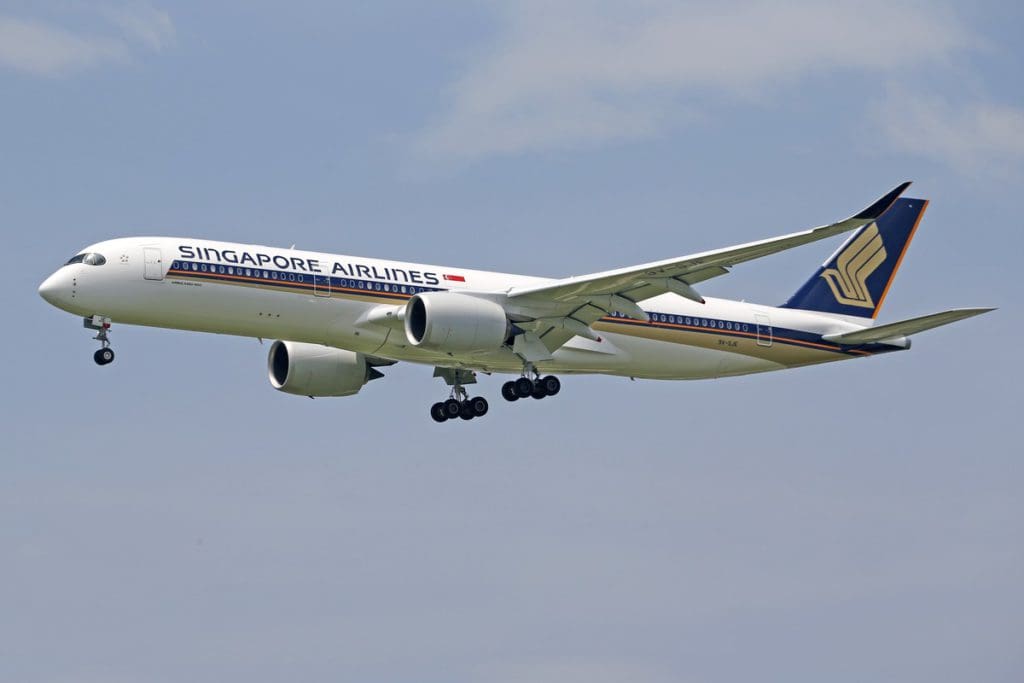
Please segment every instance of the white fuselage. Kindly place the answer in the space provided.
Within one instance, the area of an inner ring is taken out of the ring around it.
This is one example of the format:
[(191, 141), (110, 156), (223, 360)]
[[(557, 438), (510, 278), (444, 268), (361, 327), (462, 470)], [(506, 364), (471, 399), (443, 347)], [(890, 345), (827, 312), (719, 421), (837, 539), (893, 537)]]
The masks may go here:
[[(399, 316), (385, 317), (392, 307), (402, 307), (413, 294), (425, 291), (503, 292), (512, 287), (548, 283), (550, 279), (188, 238), (140, 237), (109, 240), (86, 249), (104, 255), (104, 265), (76, 263), (59, 268), (40, 288), (40, 293), (55, 306), (82, 316), (103, 316), (112, 322), (321, 344), (387, 359), (490, 372), (520, 373), (524, 362), (508, 346), (494, 351), (455, 355), (424, 350), (409, 343)], [(856, 330), (864, 326), (844, 317), (710, 298), (703, 305), (670, 293), (641, 302), (650, 319), (642, 322), (610, 314), (593, 325), (598, 341), (576, 336), (537, 366), (540, 371), (558, 373), (598, 373), (657, 379), (691, 379), (747, 374), (861, 356), (901, 348), (884, 344), (844, 347), (821, 340), (822, 335)]]

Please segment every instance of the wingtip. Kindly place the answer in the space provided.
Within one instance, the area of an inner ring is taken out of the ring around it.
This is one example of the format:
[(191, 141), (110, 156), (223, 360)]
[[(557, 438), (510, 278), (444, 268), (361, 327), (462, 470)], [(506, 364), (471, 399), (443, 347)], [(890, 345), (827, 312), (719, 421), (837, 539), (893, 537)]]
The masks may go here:
[(969, 308), (965, 308), (953, 309), (953, 312), (960, 314), (962, 320), (964, 319), (984, 314), (998, 310), (998, 307), (973, 307)]
[(911, 181), (907, 181), (902, 183), (861, 212), (854, 216), (854, 218), (864, 220), (874, 220), (880, 217), (906, 190), (911, 185)]

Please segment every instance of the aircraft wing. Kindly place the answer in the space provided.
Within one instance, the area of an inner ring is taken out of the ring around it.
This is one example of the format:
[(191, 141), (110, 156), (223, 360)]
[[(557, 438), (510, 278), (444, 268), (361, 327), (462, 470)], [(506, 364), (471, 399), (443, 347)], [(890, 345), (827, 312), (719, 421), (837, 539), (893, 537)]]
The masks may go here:
[(575, 335), (588, 336), (585, 332), (589, 325), (609, 313), (618, 313), (634, 319), (647, 319), (637, 302), (668, 292), (672, 292), (700, 303), (705, 301), (693, 288), (693, 284), (726, 273), (731, 266), (847, 232), (871, 223), (883, 214), (911, 183), (904, 182), (856, 215), (836, 223), (778, 237), (661, 261), (587, 275), (571, 277), (541, 285), (511, 288), (507, 293), (507, 304), (525, 318), (533, 311), (539, 311), (532, 327), (548, 351), (553, 351)]
[(888, 339), (907, 336), (995, 310), (994, 308), (966, 308), (956, 309), (863, 329), (845, 333), (824, 336), (824, 340), (846, 345), (852, 345), (884, 341)]

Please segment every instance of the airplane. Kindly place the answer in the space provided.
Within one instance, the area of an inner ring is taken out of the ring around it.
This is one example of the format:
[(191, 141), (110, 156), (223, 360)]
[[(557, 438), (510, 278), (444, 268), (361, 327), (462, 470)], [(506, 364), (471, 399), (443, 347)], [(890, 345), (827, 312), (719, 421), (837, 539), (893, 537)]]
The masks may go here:
[[(110, 239), (84, 248), (39, 285), (39, 295), (54, 306), (81, 317), (100, 343), (93, 360), (103, 366), (115, 359), (109, 337), (113, 322), (269, 339), (268, 378), (274, 390), (310, 397), (349, 396), (383, 374), (378, 368), (404, 362), (432, 365), (449, 387), (448, 398), (429, 407), (436, 422), (481, 417), (490, 410), (486, 398), (468, 393), (479, 372), (519, 375), (501, 385), (501, 395), (508, 401), (555, 396), (561, 389), (560, 375), (601, 374), (653, 379), (698, 379), (742, 375), (871, 356), (910, 348), (910, 335), (993, 310), (989, 308), (960, 308), (885, 324), (874, 323), (929, 201), (901, 197), (910, 183), (903, 183), (854, 216), (835, 223), (774, 238), (594, 274), (554, 279), (171, 236)], [(774, 306), (702, 296), (694, 287), (748, 261), (851, 231), (852, 235), (783, 305)]]

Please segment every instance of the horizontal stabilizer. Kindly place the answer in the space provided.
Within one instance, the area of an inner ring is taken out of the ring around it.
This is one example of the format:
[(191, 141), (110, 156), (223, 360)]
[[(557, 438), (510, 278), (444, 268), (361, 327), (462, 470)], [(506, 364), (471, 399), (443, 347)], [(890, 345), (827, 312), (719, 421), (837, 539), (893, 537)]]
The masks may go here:
[(854, 345), (885, 341), (889, 339), (907, 336), (995, 310), (994, 308), (964, 308), (942, 312), (840, 334), (826, 335), (822, 337), (827, 341), (845, 345)]

